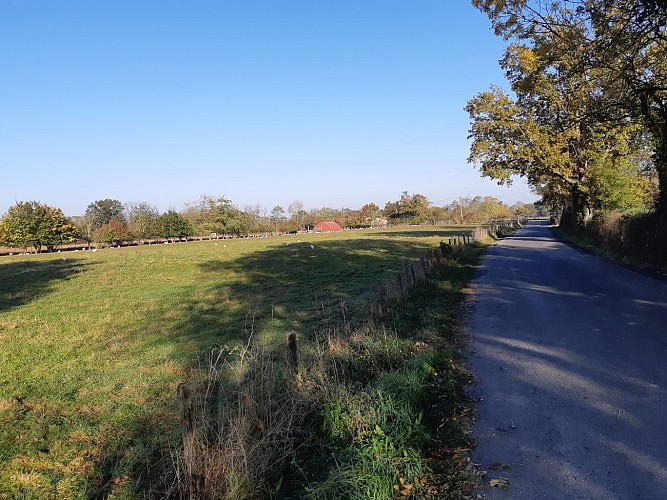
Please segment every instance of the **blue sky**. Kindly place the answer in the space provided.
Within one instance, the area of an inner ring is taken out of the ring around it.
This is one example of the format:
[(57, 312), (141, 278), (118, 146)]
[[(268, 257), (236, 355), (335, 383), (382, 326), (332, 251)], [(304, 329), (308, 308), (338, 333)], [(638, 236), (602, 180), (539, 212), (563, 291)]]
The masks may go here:
[(402, 191), (424, 194), (437, 205), (445, 205), (460, 196), (491, 195), (510, 203), (537, 199), (522, 181), (507, 189), (483, 178), (467, 163), (469, 118), (462, 108), (474, 94), (504, 81), (498, 63), (504, 44), (490, 32), (488, 19), (465, 0), (384, 1), (376, 0), (166, 0), (154, 1), (2, 0), (0, 12), (0, 214), (17, 201), (36, 200), (61, 208), (68, 215), (82, 214), (89, 203), (102, 198), (150, 202), (161, 210), (180, 209), (203, 194), (228, 196), (238, 207), (259, 204), (269, 209), (299, 199), (309, 208), (326, 206), (358, 208), (369, 201), (381, 205), (399, 198)]

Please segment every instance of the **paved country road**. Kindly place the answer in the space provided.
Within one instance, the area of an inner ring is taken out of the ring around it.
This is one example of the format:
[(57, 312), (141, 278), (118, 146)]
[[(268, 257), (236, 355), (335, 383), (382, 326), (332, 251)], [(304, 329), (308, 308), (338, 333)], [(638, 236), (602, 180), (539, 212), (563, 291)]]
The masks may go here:
[[(477, 381), (470, 393), (478, 399), (475, 428), (476, 445), (471, 459), (487, 472), (479, 495), (484, 498), (539, 499), (667, 499), (667, 281), (656, 280), (574, 249), (556, 240), (545, 222), (533, 222), (490, 248), (474, 281), (475, 303), (471, 318), (470, 366)], [(509, 487), (504, 490), (488, 486), (491, 479), (508, 479)]]

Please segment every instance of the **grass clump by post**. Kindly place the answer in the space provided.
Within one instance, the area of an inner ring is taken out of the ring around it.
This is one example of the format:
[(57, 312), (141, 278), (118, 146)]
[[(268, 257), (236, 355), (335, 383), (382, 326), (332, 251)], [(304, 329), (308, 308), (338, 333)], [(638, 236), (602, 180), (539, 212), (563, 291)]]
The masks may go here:
[[(297, 435), (306, 413), (303, 400), (298, 400), (286, 385), (285, 374), (276, 363), (274, 357), (264, 349), (250, 346), (235, 363), (223, 358), (221, 350), (212, 350), (206, 377), (197, 383), (182, 384), (179, 388), (180, 399), (185, 400), (182, 404), (191, 404), (191, 425), (183, 425), (183, 446), (174, 453), (172, 462), (173, 470), (162, 472), (166, 483), (154, 496), (169, 498), (253, 498), (270, 497), (279, 487), (285, 461), (295, 453)], [(190, 393), (183, 397), (184, 390)]]

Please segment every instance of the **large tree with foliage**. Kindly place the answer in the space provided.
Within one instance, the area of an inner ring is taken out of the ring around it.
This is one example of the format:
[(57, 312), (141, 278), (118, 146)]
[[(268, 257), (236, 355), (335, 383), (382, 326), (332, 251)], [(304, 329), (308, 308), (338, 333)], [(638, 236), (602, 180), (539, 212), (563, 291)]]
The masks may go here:
[(88, 205), (85, 215), (90, 218), (94, 229), (96, 229), (114, 220), (124, 222), (125, 218), (124, 214), (125, 210), (124, 206), (119, 200), (111, 199), (104, 199), (102, 200), (98, 200)]
[(120, 245), (124, 242), (131, 241), (132, 237), (127, 225), (124, 221), (113, 219), (94, 230), (93, 239), (96, 243), (113, 246), (116, 245)]
[(271, 230), (271, 226), (268, 218), (261, 215), (266, 209), (259, 204), (255, 205), (249, 205), (244, 207), (243, 216), (245, 220), (244, 225), (247, 229), (249, 233), (256, 233), (267, 232)]
[(172, 210), (170, 210), (159, 216), (157, 220), (157, 234), (165, 239), (172, 240), (178, 238), (188, 237), (193, 235), (193, 229), (189, 222), (183, 216)]
[(410, 195), (407, 191), (403, 191), (400, 199), (394, 202), (389, 202), (385, 205), (384, 212), (385, 217), (394, 223), (415, 224), (419, 224), (429, 219), (431, 203), (425, 195), (417, 194)]
[(471, 136), (474, 140), (470, 160), (478, 164), (483, 174), (507, 182), (513, 174), (524, 175), (546, 198), (571, 208), (570, 213), (580, 221), (588, 217), (592, 209), (636, 209), (647, 203), (645, 192), (650, 191), (650, 179), (641, 156), (646, 145), (653, 148), (653, 165), (660, 183), (658, 211), (667, 209), (667, 93), (665, 21), (667, 17), (663, 3), (649, 0), (575, 0), (571, 1), (473, 0), (474, 5), (489, 15), (496, 33), (511, 42), (502, 63), (516, 99), (496, 88), (479, 95), (467, 105), (472, 121)]
[(270, 220), (273, 226), (273, 229), (277, 231), (279, 224), (285, 220), (285, 211), (283, 207), (279, 205), (277, 205), (272, 208), (270, 215)]
[(84, 215), (82, 216), (73, 217), (73, 222), (78, 229), (79, 237), (89, 245), (94, 241), (94, 233), (96, 228), (95, 223), (91, 215)]
[(44, 246), (51, 251), (64, 244), (76, 241), (77, 229), (70, 219), (64, 216), (61, 210), (38, 202), (19, 202), (9, 208), (8, 212), (0, 219), (0, 243), (9, 247), (27, 250), (31, 246), (39, 253)]
[(138, 240), (142, 240), (154, 238), (157, 234), (159, 212), (155, 207), (145, 202), (137, 202), (126, 204), (127, 224), (133, 239)]
[(292, 221), (294, 221), (297, 225), (301, 226), (303, 222), (305, 213), (303, 209), (304, 209), (304, 204), (298, 200), (293, 200), (288, 206), (288, 211), (290, 215)]
[(183, 214), (193, 227), (194, 231), (199, 234), (215, 233), (222, 234), (232, 234), (237, 236), (248, 231), (247, 218), (245, 214), (233, 205), (232, 201), (225, 197), (217, 197), (204, 195), (196, 202), (188, 205), (187, 211)]

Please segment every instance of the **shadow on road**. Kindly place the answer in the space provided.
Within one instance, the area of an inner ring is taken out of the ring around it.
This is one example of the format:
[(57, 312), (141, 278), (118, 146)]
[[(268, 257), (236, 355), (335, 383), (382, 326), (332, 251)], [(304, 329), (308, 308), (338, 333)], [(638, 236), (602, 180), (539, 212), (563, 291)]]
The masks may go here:
[[(657, 281), (589, 256), (554, 241), (544, 226), (529, 226), (492, 249), (477, 279), (477, 302), (472, 324), (471, 365), (480, 383), (471, 390), (479, 401), (476, 435), (479, 444), (472, 457), (488, 472), (485, 483), (487, 498), (658, 498), (667, 488), (667, 438), (661, 430), (667, 420), (667, 316), (667, 283)], [(489, 479), (508, 478), (511, 486), (506, 492), (488, 488)]]

